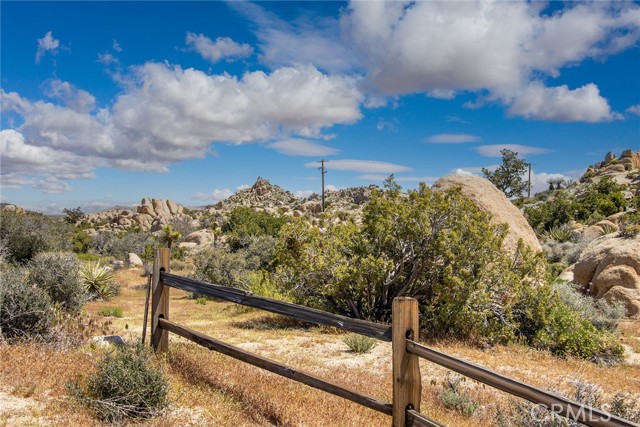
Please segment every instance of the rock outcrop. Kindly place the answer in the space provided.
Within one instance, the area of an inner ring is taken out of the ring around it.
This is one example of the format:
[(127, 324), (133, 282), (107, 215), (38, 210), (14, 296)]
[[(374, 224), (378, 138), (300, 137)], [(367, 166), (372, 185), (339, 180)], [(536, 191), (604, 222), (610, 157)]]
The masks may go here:
[(117, 209), (88, 215), (82, 220), (86, 221), (99, 231), (121, 231), (126, 230), (132, 227), (140, 227), (145, 230), (156, 231), (173, 221), (178, 220), (191, 220), (191, 217), (185, 213), (184, 207), (170, 200), (143, 198), (140, 205), (136, 206), (132, 209)]
[(503, 192), (486, 179), (475, 175), (465, 174), (452, 174), (439, 179), (432, 188), (437, 191), (442, 191), (453, 188), (460, 187), (463, 194), (468, 197), (482, 210), (492, 215), (491, 221), (496, 224), (506, 223), (510, 228), (504, 242), (504, 248), (511, 252), (516, 250), (519, 239), (522, 239), (525, 244), (535, 251), (541, 251), (541, 246), (533, 230), (520, 210), (510, 202)]
[(582, 253), (574, 268), (574, 282), (582, 286), (592, 294), (597, 299), (604, 298), (609, 301), (623, 301), (628, 315), (636, 317), (640, 316), (640, 235), (630, 240), (610, 235), (601, 237), (592, 241)]

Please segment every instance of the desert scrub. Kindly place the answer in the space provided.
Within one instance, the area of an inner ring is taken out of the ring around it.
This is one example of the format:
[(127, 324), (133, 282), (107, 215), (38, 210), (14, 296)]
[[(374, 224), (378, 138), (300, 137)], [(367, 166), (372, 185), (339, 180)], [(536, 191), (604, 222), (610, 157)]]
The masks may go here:
[(77, 381), (68, 385), (68, 389), (73, 397), (93, 410), (98, 419), (109, 422), (119, 421), (128, 418), (146, 418), (156, 415), (168, 405), (168, 382), (161, 370), (152, 366), (150, 351), (139, 345), (128, 344), (117, 348), (112, 352), (107, 354), (97, 364), (97, 371), (91, 374), (85, 384)]
[(472, 399), (460, 388), (460, 384), (464, 379), (464, 377), (448, 374), (445, 379), (440, 396), (441, 403), (448, 409), (456, 410), (458, 412), (467, 417), (473, 416), (478, 409), (480, 405)]
[[(566, 419), (555, 412), (549, 411), (545, 406), (511, 399), (507, 409), (499, 408), (496, 413), (496, 425), (500, 427), (528, 427), (532, 426), (543, 427), (583, 427), (582, 423)], [(637, 404), (637, 400), (628, 395), (621, 393), (617, 393), (608, 404), (603, 405), (601, 389), (593, 384), (586, 383), (580, 380), (570, 382), (574, 388), (573, 395), (567, 397), (580, 403), (596, 408), (601, 408), (611, 414), (633, 422), (640, 422), (640, 409)]]
[(58, 304), (64, 311), (75, 313), (79, 311), (82, 306), (86, 301), (87, 297), (80, 275), (80, 270), (81, 266), (74, 253), (56, 252), (43, 252), (37, 254), (27, 265), (29, 272), (29, 279), (30, 283), (35, 285), (48, 293), (54, 303)]
[(358, 334), (351, 334), (343, 339), (343, 342), (349, 347), (350, 351), (360, 354), (366, 353), (373, 349), (377, 343), (377, 339)]
[(604, 330), (613, 331), (621, 320), (625, 318), (626, 311), (623, 303), (619, 301), (609, 302), (603, 299), (596, 300), (591, 296), (580, 293), (570, 282), (557, 281), (553, 284), (553, 288), (559, 297), (561, 301), (565, 303), (583, 318), (587, 320), (599, 330)]
[(114, 317), (121, 318), (123, 315), (123, 311), (121, 307), (103, 307), (97, 311), (97, 314), (104, 317)]
[(640, 212), (636, 211), (637, 212), (630, 213), (624, 216), (620, 223), (619, 230), (619, 236), (625, 238), (633, 238), (640, 233)]
[(81, 274), (84, 287), (90, 299), (100, 298), (101, 299), (109, 299), (119, 294), (120, 292), (120, 286), (114, 279), (114, 274), (112, 270), (97, 263), (92, 263), (82, 267)]
[(40, 338), (49, 334), (52, 328), (53, 310), (53, 303), (46, 291), (29, 283), (28, 278), (28, 271), (22, 267), (10, 267), (0, 272), (0, 336), (6, 339)]

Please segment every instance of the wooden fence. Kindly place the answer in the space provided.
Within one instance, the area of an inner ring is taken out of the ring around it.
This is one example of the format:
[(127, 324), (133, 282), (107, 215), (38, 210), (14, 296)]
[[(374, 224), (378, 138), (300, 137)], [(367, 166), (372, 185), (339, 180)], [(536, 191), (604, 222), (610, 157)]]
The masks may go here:
[[(395, 298), (392, 305), (392, 325), (388, 326), (351, 318), (289, 303), (256, 296), (244, 291), (170, 274), (168, 249), (162, 248), (155, 251), (152, 279), (152, 345), (157, 352), (166, 352), (168, 348), (168, 333), (172, 332), (211, 350), (216, 351), (293, 380), (349, 400), (392, 417), (392, 427), (410, 426), (433, 427), (443, 425), (420, 414), (421, 388), (421, 377), (418, 363), (421, 358), (488, 385), (546, 408), (557, 414), (593, 427), (640, 427), (639, 425), (612, 415), (606, 412), (531, 386), (476, 365), (448, 355), (418, 343), (419, 317), (417, 300), (410, 298)], [(228, 344), (173, 322), (169, 321), (169, 287), (265, 310), (302, 321), (334, 327), (392, 343), (393, 402), (385, 402), (270, 360)]]

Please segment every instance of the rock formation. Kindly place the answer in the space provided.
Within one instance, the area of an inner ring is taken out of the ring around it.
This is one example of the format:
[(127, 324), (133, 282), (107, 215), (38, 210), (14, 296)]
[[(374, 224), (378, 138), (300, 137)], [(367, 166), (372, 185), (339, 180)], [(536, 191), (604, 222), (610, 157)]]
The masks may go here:
[(442, 191), (453, 188), (460, 187), (463, 194), (468, 197), (482, 210), (492, 215), (491, 222), (497, 224), (506, 223), (510, 228), (504, 242), (504, 248), (514, 253), (520, 238), (528, 246), (535, 251), (541, 251), (541, 246), (533, 230), (520, 210), (508, 200), (504, 193), (486, 179), (475, 175), (465, 174), (452, 174), (439, 179), (432, 188), (437, 191)]
[(637, 317), (640, 313), (640, 235), (632, 239), (626, 239), (609, 235), (593, 240), (582, 253), (574, 268), (574, 282), (582, 286), (592, 294), (597, 299), (604, 298), (609, 301), (623, 301), (628, 315)]

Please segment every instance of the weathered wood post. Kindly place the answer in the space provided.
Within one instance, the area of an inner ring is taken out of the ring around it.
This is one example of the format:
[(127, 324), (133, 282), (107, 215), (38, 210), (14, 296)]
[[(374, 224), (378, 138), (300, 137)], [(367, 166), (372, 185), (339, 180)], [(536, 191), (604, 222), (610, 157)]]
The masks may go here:
[(419, 357), (406, 352), (406, 338), (418, 341), (419, 323), (419, 311), (417, 299), (400, 297), (393, 300), (392, 307), (392, 352), (393, 374), (393, 400), (392, 417), (393, 427), (405, 427), (407, 409), (413, 409), (420, 412), (421, 388), (421, 378), (419, 368)]
[(170, 250), (167, 248), (160, 248), (154, 251), (153, 275), (152, 286), (152, 343), (153, 347), (156, 352), (166, 352), (168, 349), (168, 331), (159, 328), (158, 321), (159, 318), (169, 319), (169, 287), (164, 286), (160, 278), (160, 272), (170, 272)]

